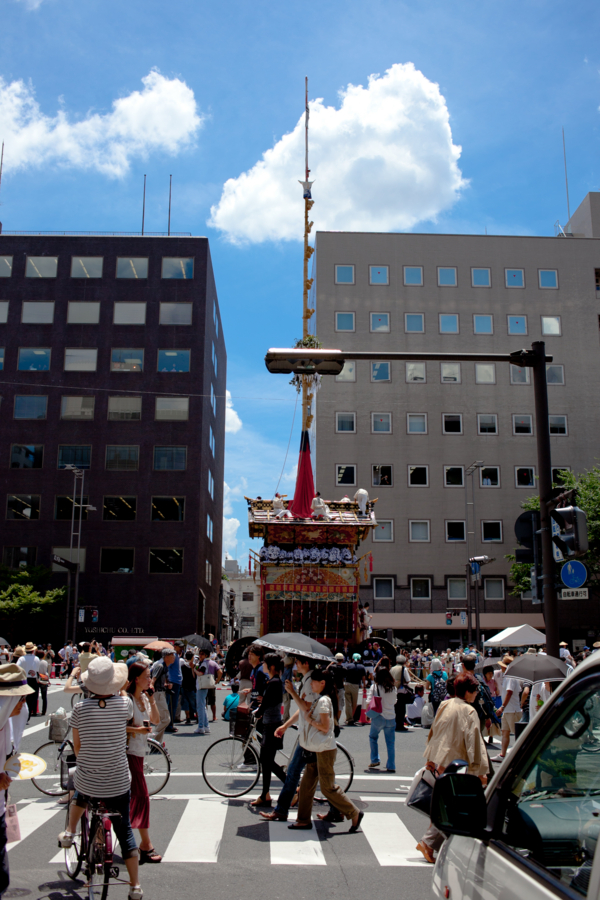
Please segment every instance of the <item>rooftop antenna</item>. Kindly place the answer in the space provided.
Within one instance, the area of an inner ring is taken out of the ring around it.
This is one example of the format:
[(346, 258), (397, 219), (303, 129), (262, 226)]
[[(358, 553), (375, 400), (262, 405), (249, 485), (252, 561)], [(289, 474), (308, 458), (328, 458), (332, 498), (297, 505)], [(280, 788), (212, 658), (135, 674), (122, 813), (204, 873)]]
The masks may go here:
[[(312, 279), (308, 279), (308, 262), (315, 249), (308, 245), (309, 235), (314, 222), (309, 221), (309, 213), (314, 203), (311, 194), (311, 189), (313, 182), (309, 180), (310, 171), (308, 163), (308, 141), (309, 119), (308, 88), (308, 80), (306, 76), (305, 81), (305, 180), (299, 182), (303, 188), (303, 197), (305, 202), (304, 221), (304, 247), (303, 270), (303, 346), (311, 346), (308, 322), (316, 310), (308, 308), (309, 292), (312, 286)], [(309, 378), (312, 383), (312, 376), (302, 376), (303, 415), (302, 424), (303, 431), (310, 429), (313, 417), (310, 412), (313, 393), (309, 389)]]
[(172, 181), (172, 175), (170, 175), (169, 199), (168, 220), (168, 235), (170, 236), (171, 213), (171, 203)]
[(145, 211), (146, 186), (146, 174), (144, 174), (144, 178), (143, 199), (143, 203), (142, 224), (141, 231), (142, 237), (144, 234)]
[(563, 153), (564, 159), (565, 176), (566, 192), (567, 205), (568, 215), (568, 221), (570, 221), (570, 209), (569, 196), (568, 181), (567, 162), (566, 153), (565, 136), (564, 125), (562, 129)]

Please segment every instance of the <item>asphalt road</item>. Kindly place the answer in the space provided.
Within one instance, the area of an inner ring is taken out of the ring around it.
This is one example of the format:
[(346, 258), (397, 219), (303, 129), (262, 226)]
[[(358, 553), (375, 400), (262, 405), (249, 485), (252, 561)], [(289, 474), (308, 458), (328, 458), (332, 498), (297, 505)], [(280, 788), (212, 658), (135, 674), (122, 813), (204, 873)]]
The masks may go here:
[[(170, 893), (211, 896), (211, 900), (264, 896), (271, 900), (342, 896), (358, 900), (371, 896), (383, 900), (430, 895), (431, 869), (414, 847), (427, 826), (425, 817), (405, 807), (404, 798), (414, 772), (421, 766), (427, 734), (422, 728), (406, 734), (396, 734), (396, 774), (369, 771), (369, 726), (342, 729), (340, 740), (354, 757), (355, 775), (349, 797), (366, 813), (361, 833), (348, 834), (349, 822), (333, 825), (318, 823), (313, 831), (292, 833), (284, 823), (268, 823), (248, 807), (248, 798), (229, 800), (211, 794), (201, 774), (202, 755), (213, 740), (228, 735), (228, 723), (216, 721), (209, 736), (192, 736), (190, 727), (181, 727), (177, 735), (166, 735), (173, 764), (172, 775), (162, 794), (154, 797), (151, 804), (151, 835), (155, 848), (166, 857), (162, 864), (141, 866), (140, 877), (146, 898), (158, 898)], [(64, 807), (38, 792), (31, 782), (16, 782), (11, 792), (11, 800), (18, 803), (22, 840), (8, 847), (12, 882), (4, 897), (60, 898), (87, 898), (84, 880), (73, 882), (68, 878), (56, 838), (64, 826)], [(22, 751), (33, 752), (47, 739), (47, 729), (42, 719), (32, 719), (21, 744)], [(60, 687), (50, 687), (49, 710), (57, 709), (66, 699)], [(109, 889), (109, 897), (126, 899), (126, 887), (117, 884)], [(217, 692), (217, 712), (219, 716), (226, 690)], [(276, 798), (280, 783), (274, 777), (271, 794)], [(383, 739), (380, 735), (380, 751), (385, 765)], [(315, 805), (314, 815), (326, 807)]]

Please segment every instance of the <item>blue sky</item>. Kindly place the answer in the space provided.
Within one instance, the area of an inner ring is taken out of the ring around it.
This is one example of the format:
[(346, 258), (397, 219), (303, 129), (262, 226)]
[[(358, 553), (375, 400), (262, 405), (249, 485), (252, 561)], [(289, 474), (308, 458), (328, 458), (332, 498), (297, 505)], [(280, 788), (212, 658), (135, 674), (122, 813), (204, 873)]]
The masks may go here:
[[(228, 352), (228, 385), (239, 422), (232, 416), (226, 458), (228, 548), (243, 558), (248, 546), (244, 493), (272, 495), (283, 466), (296, 398), (285, 377), (267, 375), (263, 362), (265, 348), (289, 344), (301, 334), (301, 191), (293, 179), (302, 177), (300, 132), (305, 74), (315, 106), (313, 167), (316, 227), (483, 233), (552, 234), (555, 220), (566, 221), (561, 125), (566, 131), (572, 211), (588, 190), (600, 190), (600, 92), (599, 5), (593, 2), (425, 2), (325, 0), (318, 4), (191, 0), (3, 0), (0, 41), (0, 138), (7, 141), (0, 213), (5, 229), (136, 230), (140, 228), (143, 173), (148, 175), (146, 229), (166, 229), (169, 174), (173, 173), (173, 229), (210, 237)], [(294, 432), (282, 483), (290, 491), (299, 438)]]

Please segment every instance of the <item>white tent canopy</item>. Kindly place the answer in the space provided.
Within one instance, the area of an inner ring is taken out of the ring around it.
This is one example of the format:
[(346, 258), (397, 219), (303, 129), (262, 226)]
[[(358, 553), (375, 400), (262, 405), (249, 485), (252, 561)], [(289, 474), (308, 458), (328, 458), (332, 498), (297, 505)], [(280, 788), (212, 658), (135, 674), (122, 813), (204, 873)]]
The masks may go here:
[(526, 625), (510, 627), (505, 629), (494, 637), (485, 642), (485, 646), (497, 647), (501, 646), (516, 647), (528, 645), (538, 645), (546, 643), (546, 636), (541, 632), (529, 625), (525, 624)]

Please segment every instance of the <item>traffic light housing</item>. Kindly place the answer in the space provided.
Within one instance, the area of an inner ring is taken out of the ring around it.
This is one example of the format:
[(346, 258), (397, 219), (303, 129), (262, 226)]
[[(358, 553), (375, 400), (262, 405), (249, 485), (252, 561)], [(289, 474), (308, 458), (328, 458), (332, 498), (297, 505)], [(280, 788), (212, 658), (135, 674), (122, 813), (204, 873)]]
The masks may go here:
[(451, 627), (452, 623), (452, 611), (447, 609), (446, 614), (446, 625)]
[(552, 540), (562, 552), (565, 558), (583, 555), (588, 551), (587, 516), (582, 510), (574, 505), (553, 510), (550, 515), (560, 528), (560, 534), (552, 536)]

